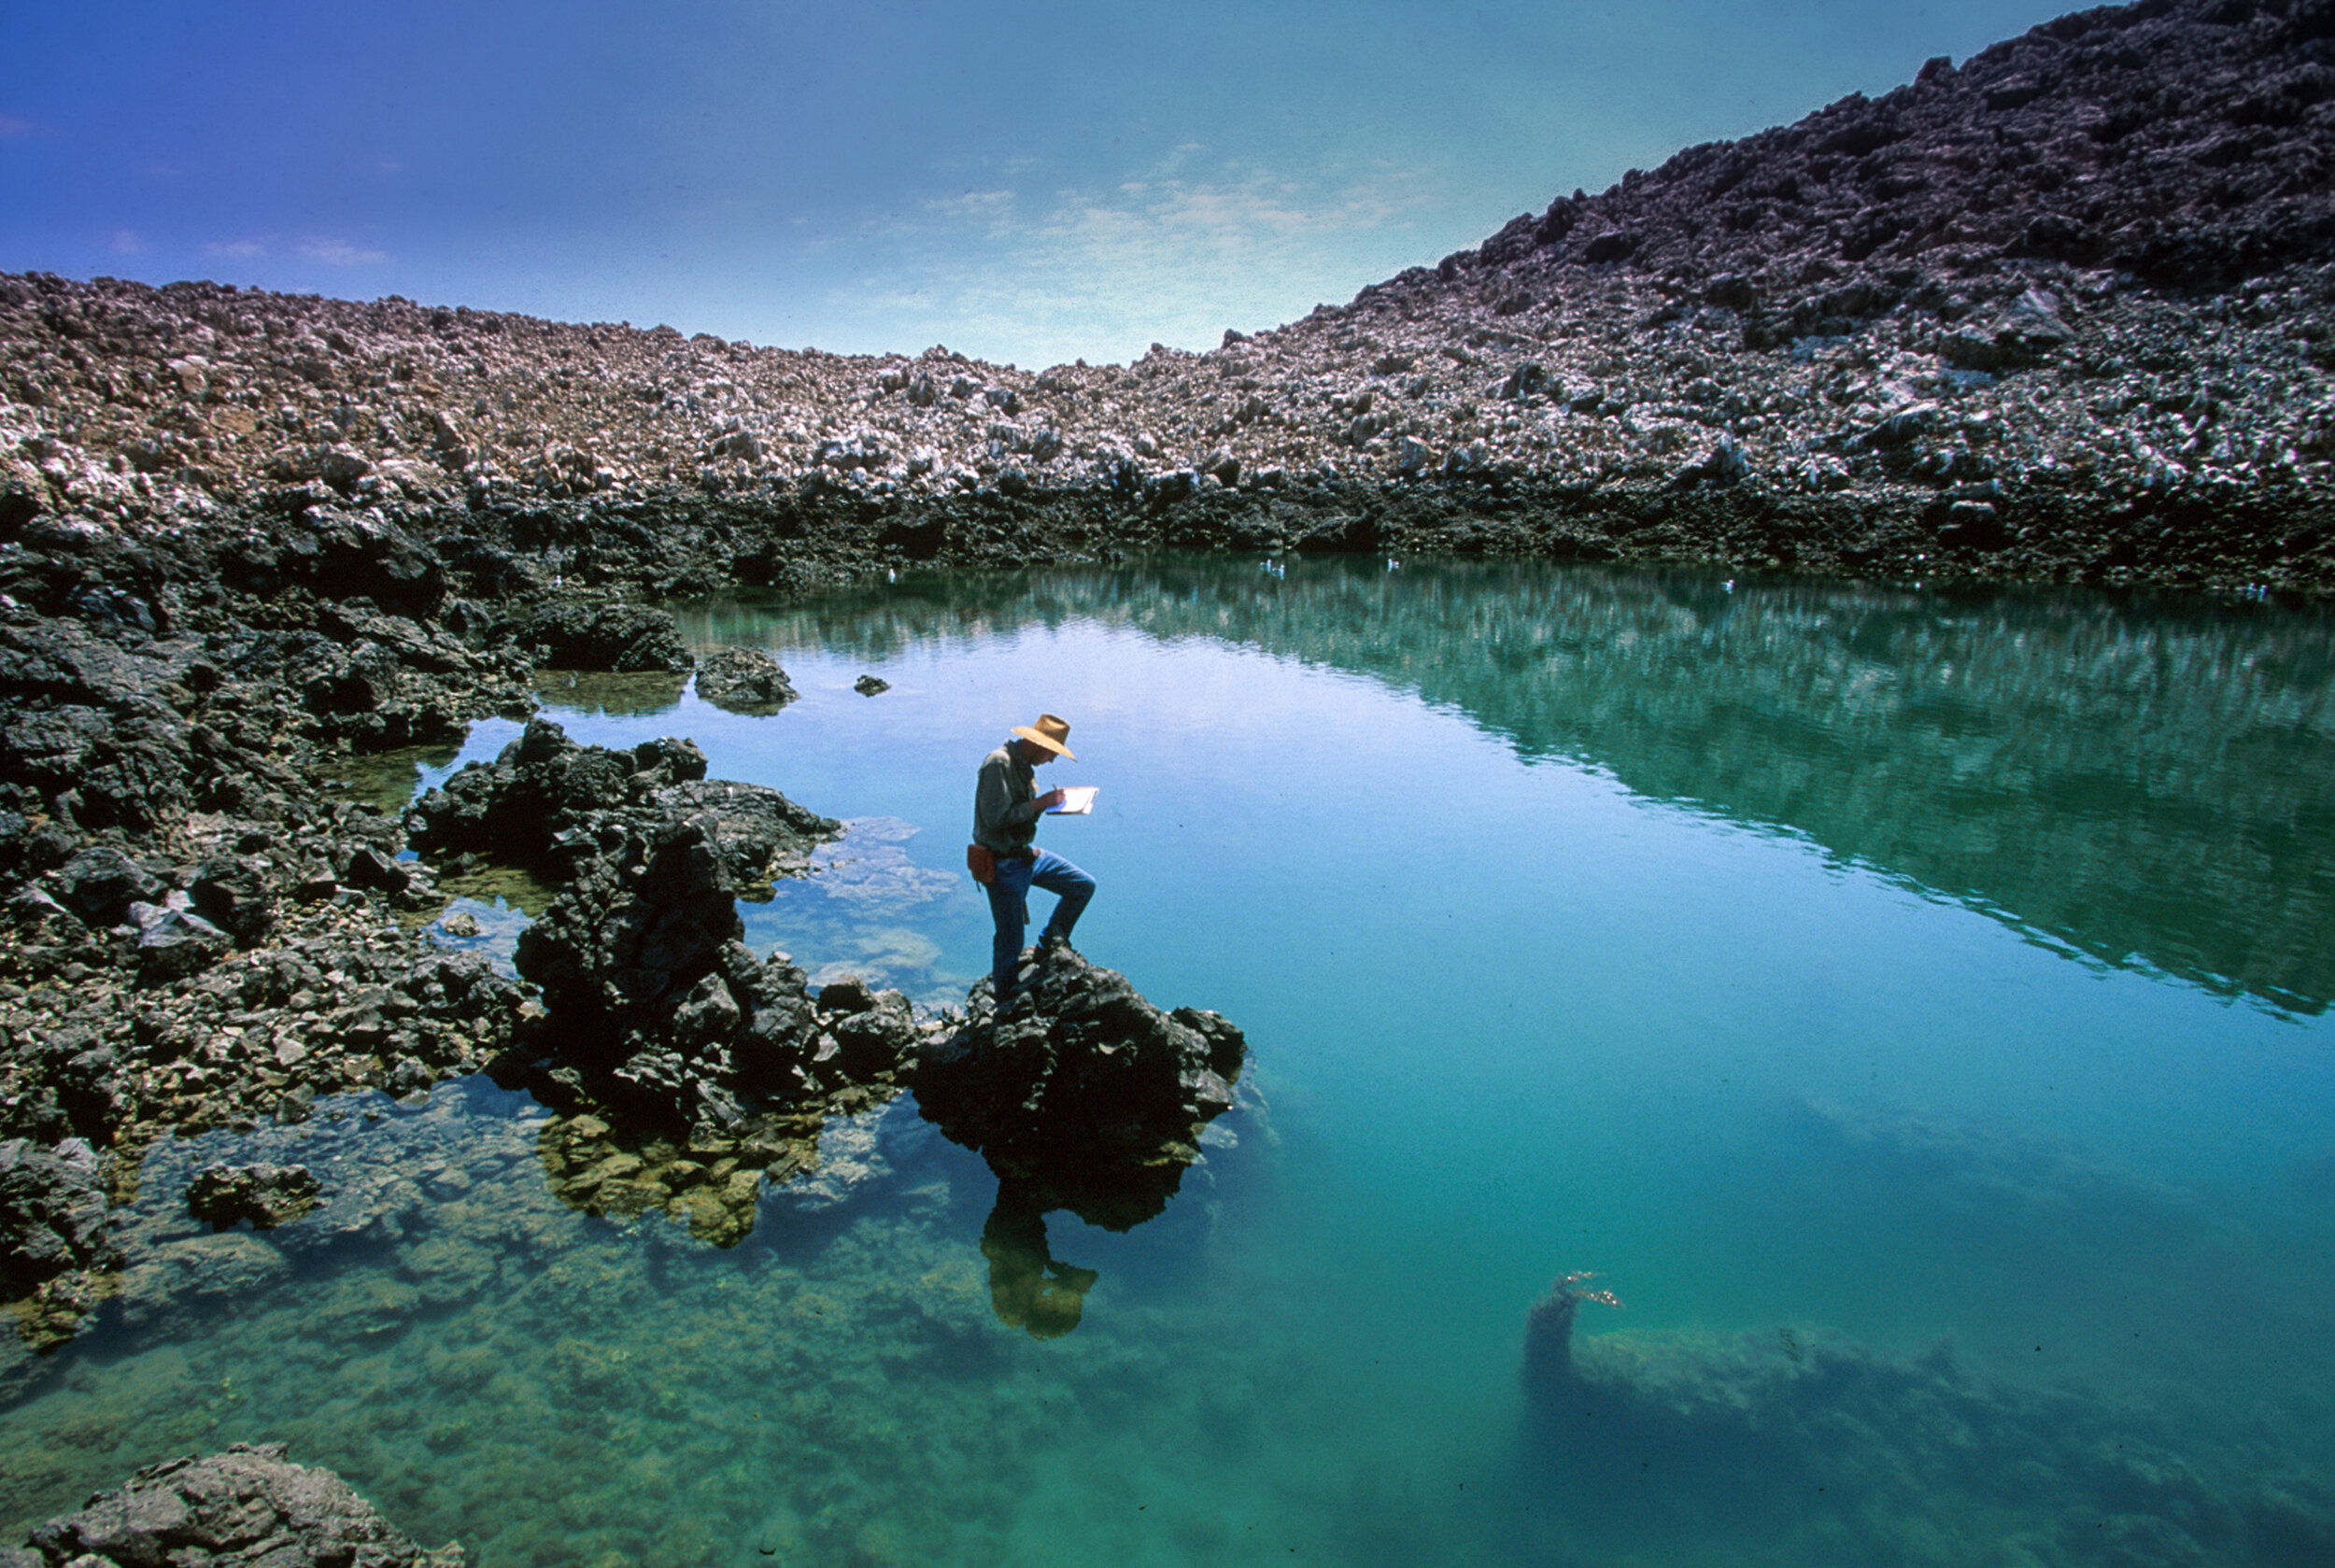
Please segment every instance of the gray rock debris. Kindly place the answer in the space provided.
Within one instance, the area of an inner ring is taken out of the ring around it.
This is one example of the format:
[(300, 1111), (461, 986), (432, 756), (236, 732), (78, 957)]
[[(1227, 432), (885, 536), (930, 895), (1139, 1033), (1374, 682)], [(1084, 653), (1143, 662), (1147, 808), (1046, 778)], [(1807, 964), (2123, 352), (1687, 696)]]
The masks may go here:
[(0, 1568), (151, 1568), (159, 1564), (204, 1563), (209, 1568), (458, 1568), (466, 1559), (458, 1545), (427, 1551), (387, 1521), (335, 1474), (286, 1461), (286, 1445), (234, 1445), (214, 1455), (178, 1459), (140, 1470), (123, 1487), (93, 1496), (81, 1509), (35, 1527), (21, 1547), (0, 1547)]

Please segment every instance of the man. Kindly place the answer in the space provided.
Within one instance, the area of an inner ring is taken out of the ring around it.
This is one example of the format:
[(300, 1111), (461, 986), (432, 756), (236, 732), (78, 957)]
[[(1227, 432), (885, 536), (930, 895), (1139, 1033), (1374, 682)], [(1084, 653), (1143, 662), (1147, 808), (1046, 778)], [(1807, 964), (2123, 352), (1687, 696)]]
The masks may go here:
[(1034, 726), (1014, 727), (1009, 740), (986, 756), (980, 768), (975, 797), (973, 841), (995, 856), (995, 874), (985, 886), (994, 920), (993, 977), (998, 1006), (1002, 1010), (1011, 996), (1027, 919), (1026, 895), (1032, 884), (1056, 894), (1059, 900), (1041, 935), (1041, 947), (1068, 946), (1072, 929), (1096, 890), (1095, 879), (1067, 860), (1034, 846), (1038, 817), (1064, 801), (1059, 788), (1040, 797), (1035, 792), (1034, 770), (1059, 756), (1076, 758), (1066, 743), (1069, 726), (1058, 716), (1042, 713)]

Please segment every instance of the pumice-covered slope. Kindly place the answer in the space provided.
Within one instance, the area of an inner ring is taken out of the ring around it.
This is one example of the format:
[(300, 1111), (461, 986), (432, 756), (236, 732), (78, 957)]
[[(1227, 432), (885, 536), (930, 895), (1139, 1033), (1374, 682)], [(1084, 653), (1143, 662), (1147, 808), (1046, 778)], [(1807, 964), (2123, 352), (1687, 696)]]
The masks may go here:
[(1657, 170), (1519, 218), (1481, 246), (1365, 290), (1353, 302), (1199, 355), (1157, 348), (1133, 364), (1024, 371), (948, 352), (854, 358), (444, 307), (35, 276), (0, 279), (0, 525), (52, 515), (117, 527), (175, 523), (248, 508), (356, 503), (438, 534), (452, 521), (550, 561), (552, 576), (686, 588), (729, 576), (780, 582), (885, 558), (1010, 562), (1126, 543), (1723, 560), (1742, 568), (2328, 589), (2335, 584), (2328, 498), (2335, 445), (2335, 12), (2327, 0), (2148, 0), (2068, 16), (1871, 100), (1854, 94), (1790, 126), (1686, 150)]
[(448, 518), (551, 561), (551, 576), (682, 588), (912, 558), (1004, 563), (1120, 543), (1660, 558), (1912, 576), (2004, 576), (2329, 590), (2335, 345), (2335, 21), (2327, 0), (2152, 0), (2068, 16), (1873, 99), (1854, 94), (1790, 126), (1691, 149), (1599, 195), (1561, 198), (1472, 249), (1366, 289), (1352, 303), (1196, 356), (1157, 347), (1134, 364), (1021, 371), (947, 352), (851, 358), (414, 304), (25, 277), (0, 279), (0, 524), (64, 515), (120, 528), (248, 509), (357, 503), (440, 533)]

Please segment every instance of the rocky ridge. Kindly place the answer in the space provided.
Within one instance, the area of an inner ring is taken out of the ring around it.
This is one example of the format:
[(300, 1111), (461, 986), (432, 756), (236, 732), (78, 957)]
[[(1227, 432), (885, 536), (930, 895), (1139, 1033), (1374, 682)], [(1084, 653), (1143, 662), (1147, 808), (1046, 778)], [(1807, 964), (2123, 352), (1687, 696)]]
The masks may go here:
[(611, 324), (568, 325), (458, 308), (34, 276), (0, 280), (0, 525), (66, 516), (111, 529), (216, 527), (322, 507), (466, 539), (452, 565), (514, 589), (577, 580), (684, 590), (725, 580), (800, 584), (883, 560), (1009, 561), (1150, 544), (1699, 559), (1863, 574), (2143, 581), (2327, 592), (2335, 582), (2327, 494), (2335, 449), (2334, 27), (2326, 0), (2147, 0), (2065, 17), (1870, 101), (1855, 94), (1788, 127), (1691, 149), (1594, 197), (1576, 191), (1468, 250), (1365, 290), (1353, 302), (1199, 355), (1157, 348), (1133, 364), (1021, 371), (949, 352), (851, 358)]

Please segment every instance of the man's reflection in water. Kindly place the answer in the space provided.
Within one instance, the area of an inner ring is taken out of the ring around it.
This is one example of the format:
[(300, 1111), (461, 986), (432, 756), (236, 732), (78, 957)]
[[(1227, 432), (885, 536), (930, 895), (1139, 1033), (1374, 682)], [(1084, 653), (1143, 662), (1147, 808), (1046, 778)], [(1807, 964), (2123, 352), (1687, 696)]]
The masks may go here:
[(1054, 1261), (1049, 1254), (1042, 1211), (1031, 1194), (1003, 1183), (984, 1228), (980, 1246), (988, 1262), (993, 1307), (1001, 1322), (1025, 1329), (1035, 1338), (1051, 1339), (1069, 1334), (1080, 1322), (1084, 1296), (1099, 1278), (1096, 1271)]

